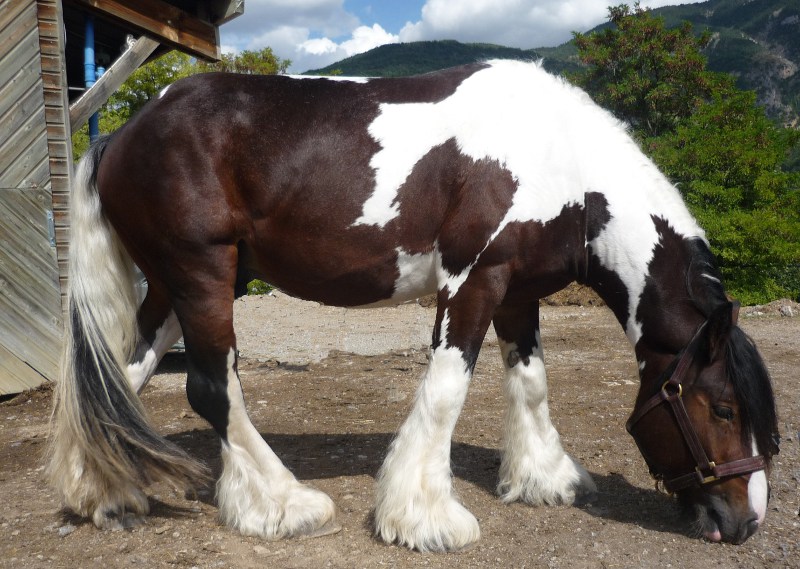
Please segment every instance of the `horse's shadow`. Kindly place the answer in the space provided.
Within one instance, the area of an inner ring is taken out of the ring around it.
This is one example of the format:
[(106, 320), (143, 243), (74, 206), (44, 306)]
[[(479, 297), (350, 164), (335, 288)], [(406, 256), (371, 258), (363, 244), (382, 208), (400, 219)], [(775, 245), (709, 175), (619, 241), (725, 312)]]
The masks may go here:
[[(348, 434), (299, 434), (261, 433), (268, 443), (299, 480), (313, 480), (366, 475), (375, 478), (394, 434), (388, 433)], [(640, 527), (646, 530), (687, 535), (687, 524), (673, 500), (654, 489), (644, 489), (631, 484), (621, 475), (613, 472), (608, 474), (591, 473), (599, 491), (593, 501), (578, 506), (581, 510), (595, 517)], [(454, 475), (494, 497), (501, 455), (497, 449), (455, 442), (451, 452)], [(221, 469), (218, 438), (212, 429), (207, 429), (168, 436), (192, 455), (201, 457), (210, 468), (213, 481), (219, 476)], [(213, 504), (214, 481), (198, 492), (196, 497), (206, 503)], [(176, 510), (172, 514), (159, 507), (160, 514), (179, 517), (184, 514)], [(536, 516), (537, 508), (531, 508), (531, 517)]]
[[(375, 478), (393, 437), (394, 433), (367, 433), (329, 434), (317, 433), (293, 434), (264, 432), (262, 436), (299, 480), (317, 480), (345, 476), (349, 477), (366, 475)], [(594, 517), (640, 527), (646, 530), (687, 535), (687, 524), (674, 501), (654, 489), (645, 489), (632, 485), (620, 473), (606, 474), (591, 473), (598, 488), (598, 494), (591, 502), (576, 506)], [(451, 452), (453, 474), (495, 497), (500, 458), (499, 450), (454, 441)], [(213, 504), (215, 480), (219, 477), (221, 470), (220, 443), (213, 429), (203, 429), (168, 436), (191, 455), (202, 459), (211, 471), (211, 481), (204, 487), (197, 489), (196, 498), (207, 504)], [(179, 372), (185, 370), (184, 354), (174, 354), (161, 362), (159, 370)], [(166, 517), (186, 515), (184, 511), (150, 499), (153, 510)], [(535, 516), (537, 509), (531, 508), (531, 516)]]

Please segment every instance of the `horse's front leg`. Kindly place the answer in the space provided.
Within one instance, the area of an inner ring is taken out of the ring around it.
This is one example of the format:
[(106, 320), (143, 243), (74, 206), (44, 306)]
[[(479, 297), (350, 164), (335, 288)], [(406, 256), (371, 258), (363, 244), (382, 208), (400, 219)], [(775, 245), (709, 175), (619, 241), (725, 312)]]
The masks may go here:
[(505, 368), (504, 389), (507, 401), (498, 492), (505, 503), (520, 500), (533, 505), (551, 504), (568, 504), (588, 500), (597, 490), (592, 478), (581, 465), (565, 453), (561, 445), (559, 435), (550, 419), (547, 398), (547, 382), (539, 326), (539, 304), (535, 302), (528, 305), (500, 307), (493, 319)]
[(477, 277), (470, 276), (453, 299), (448, 297), (447, 289), (440, 291), (429, 366), (420, 385), (411, 411), (390, 448), (377, 480), (375, 517), (377, 535), (389, 543), (396, 543), (422, 551), (449, 551), (461, 549), (479, 539), (480, 531), (477, 520), (458, 500), (454, 494), (450, 464), (451, 437), (463, 404), (479, 350), (501, 291), (492, 292), (476, 284)]

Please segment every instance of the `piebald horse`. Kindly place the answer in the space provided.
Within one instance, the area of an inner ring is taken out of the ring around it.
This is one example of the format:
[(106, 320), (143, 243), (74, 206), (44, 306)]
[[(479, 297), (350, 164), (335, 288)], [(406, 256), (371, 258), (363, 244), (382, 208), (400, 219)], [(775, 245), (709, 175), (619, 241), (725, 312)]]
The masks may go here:
[[(546, 378), (538, 322), (538, 300), (575, 281), (591, 286), (608, 304), (630, 340), (640, 367), (640, 390), (628, 425), (653, 475), (693, 513), (693, 525), (709, 540), (742, 543), (765, 521), (770, 460), (777, 451), (775, 405), (768, 375), (754, 345), (736, 325), (736, 306), (728, 300), (704, 234), (671, 184), (642, 153), (623, 126), (585, 94), (531, 62), (490, 61), (409, 78), (341, 80), (224, 74), (197, 75), (171, 85), (117, 132), (93, 145), (77, 167), (72, 198), (68, 313), (63, 370), (56, 393), (49, 476), (68, 508), (103, 528), (126, 526), (148, 514), (147, 484), (156, 479), (184, 485), (204, 475), (202, 466), (153, 430), (138, 397), (167, 350), (182, 334), (186, 345), (188, 402), (219, 434), (224, 465), (216, 488), (221, 521), (244, 534), (273, 538), (327, 533), (335, 524), (335, 506), (327, 495), (295, 479), (248, 419), (238, 375), (232, 304), (256, 276), (299, 298), (348, 307), (396, 304), (435, 292), (437, 301), (429, 364), (409, 414), (390, 447), (376, 482), (375, 533), (383, 540), (419, 550), (457, 550), (479, 540), (479, 522), (453, 495), (450, 461), (451, 438), (485, 333), (492, 324), (499, 339), (507, 404), (498, 488), (501, 501), (569, 505), (597, 490), (588, 472), (564, 451), (548, 413)], [(131, 272), (134, 262), (146, 275), (150, 289), (138, 311)]]

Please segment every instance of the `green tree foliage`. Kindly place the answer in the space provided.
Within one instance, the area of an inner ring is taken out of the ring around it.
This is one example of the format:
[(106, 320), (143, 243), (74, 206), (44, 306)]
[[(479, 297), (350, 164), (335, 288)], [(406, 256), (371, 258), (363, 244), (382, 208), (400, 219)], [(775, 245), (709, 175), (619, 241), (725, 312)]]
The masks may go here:
[(570, 79), (591, 94), (599, 104), (627, 120), (637, 131), (651, 137), (673, 129), (679, 121), (689, 116), (720, 87), (732, 88), (732, 78), (705, 70), (706, 60), (699, 51), (710, 42), (710, 34), (706, 33), (696, 38), (688, 21), (675, 29), (666, 29), (663, 18), (653, 16), (636, 2), (633, 9), (625, 4), (609, 8), (609, 20), (614, 25), (592, 34), (572, 33), (581, 59), (589, 69), (571, 75)]
[(755, 105), (755, 93), (737, 90), (731, 77), (705, 71), (705, 61), (700, 51), (708, 37), (694, 39), (689, 23), (668, 31), (660, 18), (656, 18), (636, 5), (633, 10), (624, 5), (608, 9), (613, 27), (591, 35), (575, 34), (581, 59), (588, 65), (587, 71), (573, 79), (622, 120), (629, 122), (645, 150), (678, 187), (694, 215), (705, 228), (730, 292), (746, 303), (760, 303), (783, 297), (800, 298), (800, 174), (782, 168), (791, 152), (800, 142), (800, 132), (778, 127), (766, 117), (763, 109)]
[(150, 100), (156, 96), (166, 87), (172, 83), (196, 72), (196, 67), (189, 55), (177, 51), (172, 51), (137, 69), (110, 98), (107, 107), (114, 112), (122, 122), (127, 121)]
[(678, 126), (675, 131), (646, 141), (646, 146), (657, 165), (677, 184), (691, 209), (705, 229), (731, 291), (744, 302), (757, 303), (785, 296), (796, 298), (800, 297), (800, 173), (782, 171), (781, 165), (791, 147), (800, 141), (800, 132), (776, 127), (755, 104), (755, 93), (739, 91), (726, 97), (716, 96)]
[(271, 48), (267, 47), (257, 51), (245, 50), (236, 55), (224, 54), (219, 62), (214, 63), (198, 62), (197, 67), (199, 72), (217, 71), (250, 74), (272, 75), (285, 73), (291, 64), (291, 60), (281, 59), (275, 55)]
[[(108, 134), (119, 128), (152, 98), (168, 85), (182, 78), (198, 72), (189, 55), (177, 51), (172, 51), (138, 68), (110, 98), (100, 111), (99, 128), (101, 133)], [(76, 159), (82, 155), (89, 146), (88, 126), (84, 125), (72, 135), (73, 147), (73, 154)]]

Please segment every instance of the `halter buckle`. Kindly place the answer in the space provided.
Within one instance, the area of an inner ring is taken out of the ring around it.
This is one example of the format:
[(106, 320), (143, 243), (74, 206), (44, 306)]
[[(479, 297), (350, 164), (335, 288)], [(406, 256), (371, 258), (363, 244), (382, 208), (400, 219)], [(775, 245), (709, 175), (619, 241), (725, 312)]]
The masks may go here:
[(721, 479), (714, 474), (713, 475), (713, 471), (716, 467), (715, 462), (711, 461), (709, 463), (709, 467), (712, 473), (709, 477), (704, 475), (699, 466), (695, 467), (698, 479), (701, 485), (709, 484), (716, 481)]
[(654, 485), (656, 491), (664, 495), (671, 497), (675, 494), (666, 488), (666, 484), (662, 477), (657, 476), (653, 475)]

